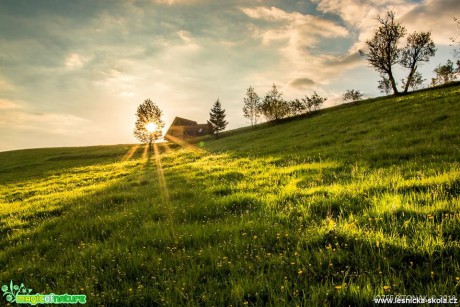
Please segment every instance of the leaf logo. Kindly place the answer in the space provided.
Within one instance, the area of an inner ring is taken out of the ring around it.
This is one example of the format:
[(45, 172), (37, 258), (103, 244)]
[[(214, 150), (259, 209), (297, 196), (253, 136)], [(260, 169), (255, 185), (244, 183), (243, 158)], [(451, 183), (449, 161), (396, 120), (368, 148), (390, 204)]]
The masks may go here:
[(4, 298), (6, 295), (6, 300), (10, 303), (14, 303), (16, 300), (16, 296), (20, 294), (30, 294), (33, 290), (29, 288), (26, 288), (24, 284), (22, 283), (19, 285), (14, 285), (11, 279), (9, 286), (4, 284), (1, 288)]

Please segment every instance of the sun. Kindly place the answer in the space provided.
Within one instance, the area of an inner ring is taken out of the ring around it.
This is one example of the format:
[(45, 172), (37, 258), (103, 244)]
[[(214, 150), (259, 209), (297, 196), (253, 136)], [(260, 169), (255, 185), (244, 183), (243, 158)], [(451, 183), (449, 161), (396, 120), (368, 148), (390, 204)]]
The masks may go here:
[(153, 123), (149, 122), (150, 123), (147, 123), (145, 127), (146, 127), (147, 131), (151, 133), (151, 132), (155, 131), (156, 127), (157, 126)]

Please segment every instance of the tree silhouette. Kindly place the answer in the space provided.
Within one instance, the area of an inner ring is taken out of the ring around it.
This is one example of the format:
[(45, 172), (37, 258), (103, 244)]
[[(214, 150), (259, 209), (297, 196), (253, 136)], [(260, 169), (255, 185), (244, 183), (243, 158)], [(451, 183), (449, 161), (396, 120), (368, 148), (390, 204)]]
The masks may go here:
[(225, 111), (222, 107), (222, 106), (219, 99), (217, 99), (212, 108), (210, 114), (210, 118), (209, 122), (211, 123), (216, 138), (218, 137), (219, 133), (225, 129), (228, 123), (225, 119), (226, 116)]
[(395, 21), (395, 13), (391, 11), (387, 12), (385, 19), (378, 16), (377, 20), (379, 21), (380, 25), (370, 40), (365, 42), (369, 49), (369, 53), (366, 54), (361, 52), (362, 55), (366, 55), (369, 63), (374, 68), (389, 81), (395, 95), (399, 94), (393, 72), (393, 66), (399, 62), (400, 58), (400, 49), (398, 46), (399, 39), (405, 36), (406, 30), (401, 24)]
[(161, 137), (162, 133), (161, 129), (164, 127), (164, 123), (161, 118), (162, 112), (156, 104), (149, 99), (146, 99), (143, 103), (139, 105), (137, 109), (135, 127), (134, 131), (134, 135), (140, 142), (145, 143), (149, 143), (149, 147), (155, 141)]
[(454, 68), (454, 64), (451, 60), (447, 60), (447, 63), (443, 65), (439, 65), (433, 70), (436, 74), (436, 78), (432, 78), (432, 86), (444, 84), (452, 81), (456, 79), (456, 75), (460, 70), (460, 59), (457, 63), (458, 69)]
[[(422, 76), (420, 74), (416, 75), (416, 71), (419, 65), (423, 62), (428, 62), (430, 57), (434, 56), (436, 51), (435, 45), (431, 38), (431, 32), (423, 32), (419, 33), (415, 32), (408, 36), (407, 42), (407, 46), (402, 50), (401, 61), (401, 65), (406, 68), (410, 69), (409, 74), (407, 80), (403, 81), (404, 87), (404, 93), (408, 92), (409, 87), (416, 85), (418, 81), (422, 80)], [(420, 80), (413, 80), (415, 76)]]
[(343, 100), (352, 102), (362, 100), (363, 94), (359, 90), (355, 90), (353, 89), (351, 90), (347, 90), (343, 96)]

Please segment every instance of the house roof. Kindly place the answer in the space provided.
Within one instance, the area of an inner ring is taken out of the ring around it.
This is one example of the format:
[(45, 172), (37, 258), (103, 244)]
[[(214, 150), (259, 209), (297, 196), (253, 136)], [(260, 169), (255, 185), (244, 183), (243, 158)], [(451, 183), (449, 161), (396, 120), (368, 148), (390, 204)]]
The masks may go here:
[(176, 116), (171, 125), (172, 126), (193, 126), (197, 125), (197, 122), (195, 121), (190, 120), (179, 117)]
[(184, 137), (193, 137), (200, 136), (208, 134), (212, 132), (212, 127), (209, 122), (205, 124), (197, 124), (197, 122), (179, 117), (175, 117), (166, 134), (166, 138), (168, 135), (181, 135)]

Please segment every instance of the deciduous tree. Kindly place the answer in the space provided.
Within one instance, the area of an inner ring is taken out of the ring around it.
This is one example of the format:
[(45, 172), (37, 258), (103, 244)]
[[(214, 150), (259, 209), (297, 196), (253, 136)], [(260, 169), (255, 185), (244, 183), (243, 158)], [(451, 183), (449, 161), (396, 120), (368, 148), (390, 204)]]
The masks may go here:
[(375, 68), (379, 73), (385, 76), (389, 81), (394, 94), (396, 95), (399, 93), (393, 73), (393, 66), (399, 62), (401, 52), (397, 42), (406, 34), (406, 30), (400, 23), (395, 21), (395, 12), (389, 11), (384, 18), (378, 17), (377, 19), (380, 25), (374, 33), (372, 38), (365, 42), (369, 50), (368, 53), (360, 52), (367, 57), (367, 60), (371, 66)]
[(420, 74), (418, 74), (419, 80), (413, 81), (414, 76), (419, 65), (420, 65), (424, 62), (428, 62), (430, 58), (435, 55), (436, 49), (435, 45), (431, 38), (431, 32), (419, 32), (421, 33), (414, 32), (408, 36), (406, 48), (402, 49), (401, 56), (401, 65), (404, 67), (409, 69), (409, 73), (407, 79), (403, 81), (404, 87), (403, 91), (407, 94), (409, 87), (416, 85), (416, 81), (420, 81), (422, 78)]
[(353, 89), (351, 90), (347, 90), (343, 96), (343, 100), (346, 101), (350, 101), (350, 102), (362, 100), (363, 94), (359, 90), (355, 90)]
[(262, 102), (260, 106), (260, 111), (268, 121), (275, 121), (283, 118), (290, 114), (289, 104), (282, 98), (282, 93), (278, 91), (278, 89), (274, 83), (271, 90), (267, 93)]
[(456, 76), (460, 69), (460, 60), (457, 62), (458, 68), (454, 68), (453, 63), (451, 60), (447, 60), (447, 63), (443, 65), (437, 65), (439, 66), (433, 70), (436, 74), (436, 78), (432, 78), (432, 85), (440, 85), (445, 83), (450, 82), (456, 79)]
[(318, 95), (316, 91), (315, 90), (311, 97), (305, 96), (302, 100), (306, 107), (307, 112), (313, 112), (319, 109), (321, 106), (327, 99), (326, 97), (322, 97)]
[(260, 99), (259, 97), (252, 86), (251, 86), (247, 89), (246, 96), (244, 99), (244, 104), (243, 109), (244, 117), (248, 118), (251, 122), (251, 126), (257, 125), (257, 121), (260, 116)]
[(134, 136), (140, 141), (144, 143), (149, 143), (150, 147), (152, 143), (161, 137), (162, 133), (161, 129), (164, 127), (164, 123), (161, 118), (162, 112), (156, 104), (149, 99), (146, 99), (143, 103), (138, 106), (136, 114), (136, 119), (134, 132)]

